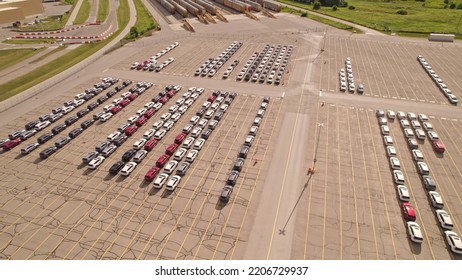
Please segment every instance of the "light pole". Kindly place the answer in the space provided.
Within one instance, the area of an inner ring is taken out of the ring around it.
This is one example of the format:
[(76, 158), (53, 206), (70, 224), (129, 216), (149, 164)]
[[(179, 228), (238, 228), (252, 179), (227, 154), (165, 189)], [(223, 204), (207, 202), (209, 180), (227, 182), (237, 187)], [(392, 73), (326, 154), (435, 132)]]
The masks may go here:
[(315, 167), (317, 159), (317, 154), (319, 145), (320, 137), (321, 130), (324, 125), (324, 123), (319, 123), (317, 124), (319, 129), (318, 130), (317, 139), (314, 156), (313, 162), (313, 166), (308, 169), (308, 174), (306, 175), (313, 174), (315, 171)]

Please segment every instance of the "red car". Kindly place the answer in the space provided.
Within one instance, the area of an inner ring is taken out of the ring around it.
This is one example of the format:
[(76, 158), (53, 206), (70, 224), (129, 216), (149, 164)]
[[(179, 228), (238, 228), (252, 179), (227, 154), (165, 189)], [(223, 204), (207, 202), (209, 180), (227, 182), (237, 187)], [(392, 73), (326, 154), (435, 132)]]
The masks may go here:
[(147, 141), (144, 147), (145, 150), (147, 151), (151, 151), (156, 145), (158, 141), (159, 140), (153, 139), (148, 141)]
[(132, 101), (138, 97), (138, 94), (137, 93), (133, 93), (127, 98)]
[(162, 97), (159, 101), (159, 103), (164, 104), (169, 100), (169, 97), (167, 96)]
[(170, 157), (168, 154), (165, 154), (158, 158), (158, 159), (156, 163), (156, 167), (157, 165), (160, 169), (161, 168), (166, 164)]
[(145, 180), (149, 182), (152, 182), (159, 172), (161, 168), (157, 166), (152, 166), (147, 172), (145, 176)]
[(127, 106), (131, 101), (128, 99), (124, 99), (119, 105), (123, 107)]
[(19, 138), (17, 138), (13, 140), (9, 140), (2, 145), (4, 151), (8, 151), (17, 146), (22, 142)]
[(410, 221), (414, 221), (416, 220), (416, 216), (415, 211), (413, 207), (410, 203), (406, 202), (403, 202), (402, 205), (403, 215), (405, 219), (405, 220)]
[(143, 125), (147, 122), (147, 118), (144, 116), (142, 116), (138, 118), (135, 123), (137, 127), (138, 126), (139, 127)]
[(137, 131), (138, 127), (139, 126), (133, 125), (131, 126), (130, 126), (125, 129), (125, 133), (127, 136), (131, 136), (132, 135)]
[(147, 110), (144, 114), (145, 117), (149, 119), (151, 117), (156, 113), (156, 109), (154, 108), (150, 108), (152, 109)]
[(211, 95), (207, 100), (207, 101), (212, 102), (214, 102), (216, 100), (217, 96)]
[(111, 113), (113, 114), (117, 114), (120, 110), (121, 111), (123, 107), (119, 105), (116, 106), (111, 109)]
[(445, 147), (443, 143), (439, 140), (435, 140), (437, 141), (433, 141), (432, 144), (434, 151), (438, 153), (444, 153), (445, 151)]
[(166, 154), (171, 155), (173, 155), (177, 149), (178, 148), (178, 144), (174, 144), (176, 143), (169, 145), (166, 150)]
[(179, 145), (182, 143), (187, 135), (186, 133), (182, 133), (178, 135), (177, 135), (174, 142)]
[(167, 97), (172, 98), (176, 93), (176, 91), (175, 90), (171, 90), (169, 91), (168, 91), (166, 96), (169, 96)]

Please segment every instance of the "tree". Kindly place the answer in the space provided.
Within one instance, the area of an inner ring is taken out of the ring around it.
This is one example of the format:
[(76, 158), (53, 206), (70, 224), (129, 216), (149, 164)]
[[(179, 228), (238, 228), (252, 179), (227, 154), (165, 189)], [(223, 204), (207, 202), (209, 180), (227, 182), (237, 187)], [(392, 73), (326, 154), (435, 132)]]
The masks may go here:
[(134, 27), (131, 27), (130, 32), (130, 37), (133, 38), (137, 38), (139, 36), (139, 32), (136, 26), (132, 26)]
[(334, 11), (338, 11), (336, 10), (338, 9), (336, 5), (334, 5), (333, 7), (332, 5), (332, 10)]
[(313, 8), (313, 9), (318, 10), (321, 8), (321, 3), (317, 1), (315, 3), (314, 1)]

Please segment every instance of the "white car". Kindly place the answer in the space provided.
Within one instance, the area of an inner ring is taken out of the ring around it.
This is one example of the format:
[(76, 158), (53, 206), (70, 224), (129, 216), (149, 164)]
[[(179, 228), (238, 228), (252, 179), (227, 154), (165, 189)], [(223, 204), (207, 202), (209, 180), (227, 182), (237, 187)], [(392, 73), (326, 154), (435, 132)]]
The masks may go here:
[(137, 149), (138, 150), (142, 148), (143, 146), (144, 148), (144, 146), (147, 141), (145, 138), (141, 138), (139, 139), (133, 144), (133, 148)]
[(165, 129), (161, 129), (159, 130), (155, 133), (154, 137), (156, 140), (160, 140), (164, 137), (167, 132)]
[(438, 140), (439, 138), (438, 134), (436, 132), (432, 131), (427, 131), (427, 134), (429, 138), (431, 141)]
[(397, 155), (396, 150), (394, 146), (387, 146), (386, 148), (388, 156), (391, 157), (393, 157)]
[(400, 111), (398, 111), (397, 113), (397, 117), (400, 121), (401, 120), (406, 118), (406, 114), (404, 112)]
[(393, 145), (393, 138), (391, 136), (387, 135), (385, 136), (383, 136), (384, 142), (386, 146), (390, 146)]
[(174, 156), (174, 159), (178, 161), (181, 161), (186, 154), (187, 153), (187, 149), (183, 148), (181, 148), (177, 150)]
[(158, 121), (157, 121), (154, 123), (152, 127), (157, 130), (159, 130), (161, 127), (162, 129), (162, 127), (164, 123), (165, 122), (160, 120)]
[(201, 132), (202, 132), (202, 128), (201, 127), (197, 127), (193, 129), (191, 133), (191, 136), (195, 138), (198, 138), (196, 137), (200, 136)]
[(163, 121), (165, 121), (169, 119), (170, 119), (171, 115), (171, 113), (164, 113), (161, 117), (160, 119)]
[(453, 227), (454, 226), (451, 218), (447, 212), (443, 210), (438, 210), (440, 209), (436, 210), (435, 211), (436, 215), (441, 227), (444, 229), (446, 229), (451, 230)]
[(148, 109), (152, 108), (155, 104), (155, 103), (151, 101), (151, 102), (146, 103), (144, 106), (144, 107)]
[(170, 173), (171, 175), (178, 164), (178, 161), (172, 160), (170, 161), (166, 164), (164, 168), (164, 172), (170, 175)]
[(160, 189), (166, 183), (169, 176), (169, 175), (165, 173), (160, 173), (154, 181), (154, 188)]
[(91, 169), (95, 169), (104, 162), (105, 159), (106, 158), (102, 156), (98, 156), (94, 158), (88, 163), (88, 168)]
[(177, 111), (177, 113), (182, 114), (183, 114), (187, 111), (189, 107), (187, 105), (183, 105), (179, 107)]
[(405, 180), (403, 172), (400, 170), (394, 170), (393, 172), (394, 180), (396, 184), (404, 184), (405, 182)]
[(427, 121), (425, 122), (423, 122), (423, 125), (422, 123), (424, 130), (428, 131), (433, 130), (433, 127), (431, 123)]
[(203, 128), (207, 125), (208, 121), (207, 119), (202, 119), (198, 122), (198, 126), (201, 128)]
[(114, 132), (110, 134), (107, 136), (107, 140), (112, 142), (112, 141), (122, 134), (120, 133), (122, 132), (116, 131), (114, 131)]
[(35, 125), (35, 130), (39, 131), (49, 126), (52, 123), (49, 121), (42, 121), (44, 122), (39, 122), (39, 123)]
[(199, 151), (193, 149), (193, 150), (190, 151), (186, 157), (186, 160), (184, 161), (191, 163), (194, 161), (197, 156), (199, 152)]
[(395, 112), (390, 110), (388, 110), (387, 113), (387, 115), (390, 120), (394, 120), (396, 116)]
[(160, 103), (156, 103), (152, 108), (156, 109), (156, 111), (160, 110), (162, 108), (163, 104), (159, 102)]
[(408, 190), (406, 186), (402, 185), (398, 185), (396, 186), (398, 194), (400, 200), (404, 202), (408, 202), (410, 199), (409, 191)]
[(390, 162), (391, 168), (395, 170), (399, 170), (400, 168), (400, 162), (398, 158), (396, 157), (390, 157)]
[(416, 162), (423, 161), (424, 159), (423, 154), (420, 150), (416, 149), (413, 149), (412, 152), (413, 157)]
[(195, 143), (193, 147), (193, 149), (200, 150), (201, 150), (201, 149), (205, 143), (206, 142), (205, 139), (201, 138), (199, 139), (195, 142)]
[(181, 176), (175, 175), (171, 177), (166, 186), (166, 189), (170, 191), (173, 191), (177, 187), (181, 180)]
[(113, 104), (109, 104), (103, 107), (103, 108), (105, 112), (108, 112), (114, 107), (116, 106)]
[[(117, 98), (115, 99), (111, 102), (115, 105), (117, 105), (121, 103), (124, 99), (125, 98)], [(127, 93), (130, 95), (130, 92)]]
[(175, 122), (171, 120), (167, 121), (166, 121), (163, 126), (164, 129), (168, 131), (174, 126)]
[(138, 115), (134, 115), (130, 117), (127, 121), (128, 123), (132, 124), (136, 122), (138, 120), (139, 116)]
[(390, 133), (389, 127), (386, 125), (382, 125), (381, 127), (381, 131), (382, 135), (389, 135)]
[(183, 147), (186, 149), (189, 149), (193, 144), (195, 140), (195, 138), (191, 137), (189, 137), (185, 139), (183, 143)]
[(63, 107), (62, 108), (62, 113), (65, 114), (69, 113), (70, 112), (76, 108), (73, 106), (65, 106)]
[(418, 243), (422, 243), (423, 241), (423, 235), (420, 227), (416, 222), (408, 221), (407, 223), (408, 233), (410, 238), (412, 242)]
[(462, 240), (455, 232), (451, 231), (446, 231), (444, 232), (445, 234), (446, 240), (452, 252), (456, 254), (462, 254)]
[(147, 156), (148, 152), (149, 151), (143, 150), (139, 150), (135, 155), (133, 158), (133, 161), (137, 163), (141, 163), (143, 159)]
[(415, 129), (420, 129), (421, 127), (421, 126), (420, 122), (416, 120), (412, 120), (411, 122), (411, 126)]
[(100, 121), (104, 122), (110, 119), (113, 115), (112, 113), (106, 113), (102, 115), (101, 114)]
[(407, 139), (408, 138), (412, 138), (414, 137), (414, 133), (412, 129), (408, 128), (406, 128), (404, 129), (404, 133)]
[(171, 117), (170, 119), (174, 121), (175, 122), (176, 122), (181, 118), (181, 114), (179, 113), (174, 113)]
[(183, 105), (186, 100), (185, 98), (180, 98), (174, 103), (177, 103), (175, 104), (179, 106)]
[(178, 105), (174, 105), (169, 108), (169, 113), (173, 113), (172, 114), (174, 113), (178, 110), (179, 106)]
[(417, 162), (417, 166), (419, 170), (419, 173), (422, 175), (428, 175), (430, 172), (428, 166), (425, 162), (421, 161), (419, 162)]
[(147, 110), (146, 108), (143, 108), (139, 109), (136, 113), (138, 116), (140, 116), (144, 114)]
[(190, 123), (194, 125), (200, 120), (200, 117), (198, 116), (194, 116), (190, 119)]
[(408, 120), (402, 119), (400, 122), (402, 128), (409, 128), (410, 126), (410, 124)]
[(417, 119), (417, 115), (415, 113), (409, 112), (407, 115), (409, 120), (412, 121), (412, 120), (416, 120)]
[(125, 165), (122, 169), (120, 173), (121, 175), (125, 176), (129, 176), (135, 168), (136, 168), (137, 164), (136, 162), (129, 162), (125, 164)]
[(148, 140), (152, 138), (156, 132), (156, 130), (154, 129), (149, 129), (143, 134), (143, 138), (147, 139)]
[(426, 134), (425, 136), (425, 132), (421, 129), (415, 129), (415, 133), (416, 137), (417, 138), (421, 140), (425, 140)]

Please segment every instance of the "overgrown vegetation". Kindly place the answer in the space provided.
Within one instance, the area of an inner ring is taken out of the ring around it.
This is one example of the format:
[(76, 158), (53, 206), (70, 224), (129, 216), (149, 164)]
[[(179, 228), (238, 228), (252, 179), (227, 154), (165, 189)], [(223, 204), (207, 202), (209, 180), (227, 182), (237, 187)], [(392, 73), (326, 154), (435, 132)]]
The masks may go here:
[(135, 24), (131, 29), (129, 35), (125, 39), (131, 40), (148, 35), (150, 35), (149, 31), (154, 30), (158, 28), (158, 23), (154, 21), (154, 20), (141, 1), (142, 0), (135, 0), (134, 2), (137, 12), (137, 20)]
[(41, 51), (45, 49), (46, 48), (35, 49), (37, 48), (24, 48), (20, 49), (12, 49), (0, 50), (0, 70), (2, 70), (7, 68), (34, 55)]
[(73, 23), (73, 24), (77, 25), (85, 23), (88, 19), (90, 14), (91, 8), (92, 8), (89, 0), (82, 0), (82, 2), (81, 6)]
[(109, 0), (99, 0), (99, 3), (97, 17), (97, 21), (103, 22), (107, 19), (109, 12)]
[(96, 52), (102, 48), (121, 33), (128, 23), (129, 19), (129, 9), (127, 0), (119, 0), (120, 4), (117, 13), (118, 17), (119, 29), (111, 36), (107, 40), (83, 45), (52, 61), (42, 66), (27, 74), (10, 81), (0, 86), (0, 101), (4, 100), (36, 85), (73, 66)]
[[(417, 33), (427, 37), (429, 33), (449, 33), (456, 34), (456, 39), (462, 36), (462, 3), (455, 2), (448, 0), (446, 4), (443, 0), (426, 0), (425, 2), (405, 0), (350, 0), (347, 2), (343, 0), (341, 5), (336, 4), (338, 9), (335, 11), (330, 7), (324, 6), (322, 1), (318, 1), (321, 5), (316, 12), (324, 14), (362, 25), (376, 30), (388, 33), (394, 33), (403, 35), (408, 34), (413, 36)], [(285, 3), (305, 9), (315, 11), (314, 5), (315, 0), (277, 0), (282, 3)], [(451, 10), (451, 4), (454, 4), (455, 8)]]

